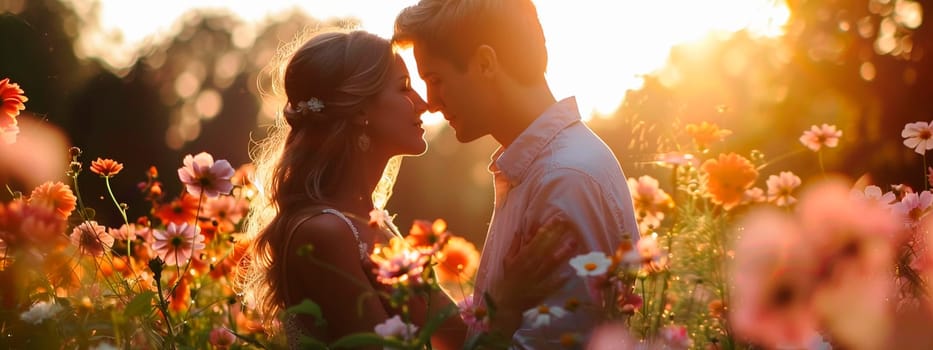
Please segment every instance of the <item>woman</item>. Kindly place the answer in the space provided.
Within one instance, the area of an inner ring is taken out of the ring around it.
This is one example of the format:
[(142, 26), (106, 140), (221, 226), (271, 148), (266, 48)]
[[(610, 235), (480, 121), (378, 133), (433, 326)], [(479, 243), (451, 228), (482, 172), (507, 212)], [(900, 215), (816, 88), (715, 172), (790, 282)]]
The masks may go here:
[[(393, 234), (369, 225), (369, 213), (375, 208), (382, 209), (389, 195), (401, 155), (421, 155), (426, 149), (420, 117), (427, 105), (412, 88), (405, 64), (388, 41), (365, 31), (319, 33), (301, 45), (278, 71), (287, 102), (280, 119), (269, 138), (262, 143), (255, 157), (259, 186), (267, 191), (254, 205), (246, 230), (251, 240), (249, 269), (242, 276), (241, 285), (247, 301), (260, 310), (265, 317), (273, 317), (286, 308), (308, 298), (321, 306), (326, 326), (316, 325), (313, 319), (302, 317), (286, 318), (285, 327), (290, 346), (295, 347), (300, 333), (328, 342), (353, 332), (372, 332), (376, 326), (399, 312), (372, 295), (384, 287), (375, 280), (368, 256), (374, 244), (386, 244)], [(507, 268), (505, 273), (515, 287), (489, 292), (493, 300), (508, 301), (508, 305), (533, 306), (542, 300), (528, 295), (540, 295), (562, 282), (551, 277), (540, 267), (563, 262), (571, 250), (561, 248), (554, 235), (541, 235), (526, 246), (514, 250), (513, 256), (521, 261), (545, 260)], [(436, 348), (456, 347), (463, 342), (464, 327), (458, 318), (453, 318), (431, 339)], [(492, 320), (491, 328), (509, 335), (518, 327), (522, 310), (500, 310), (501, 317)], [(409, 306), (413, 322), (419, 326), (426, 317), (426, 300), (413, 299)], [(430, 305), (450, 304), (445, 295), (434, 295)]]

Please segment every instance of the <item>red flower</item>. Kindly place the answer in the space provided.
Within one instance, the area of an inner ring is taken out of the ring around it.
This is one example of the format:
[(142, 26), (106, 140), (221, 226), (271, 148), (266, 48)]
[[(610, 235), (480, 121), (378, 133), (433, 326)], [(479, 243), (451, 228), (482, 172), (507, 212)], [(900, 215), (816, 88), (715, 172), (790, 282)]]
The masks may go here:
[(110, 177), (115, 175), (120, 172), (123, 168), (123, 164), (117, 162), (111, 159), (106, 159), (99, 158), (91, 163), (91, 171), (103, 177)]
[(16, 118), (25, 107), (24, 103), (28, 101), (27, 97), (23, 95), (24, 91), (15, 83), (10, 83), (8, 77), (0, 81), (0, 138), (11, 144), (15, 142), (15, 138), (19, 131)]
[(178, 198), (169, 203), (160, 205), (155, 209), (155, 215), (161, 220), (163, 224), (174, 223), (179, 224), (193, 222), (197, 216), (199, 200), (197, 197), (184, 195), (180, 198)]

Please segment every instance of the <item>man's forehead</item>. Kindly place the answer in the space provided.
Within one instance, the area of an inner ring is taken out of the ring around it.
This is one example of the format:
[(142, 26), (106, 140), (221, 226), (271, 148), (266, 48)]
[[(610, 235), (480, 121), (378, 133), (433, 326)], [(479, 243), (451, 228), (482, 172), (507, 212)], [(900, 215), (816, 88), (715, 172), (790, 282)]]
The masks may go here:
[(419, 45), (415, 44), (413, 48), (413, 53), (419, 73), (423, 75), (424, 73), (432, 72), (440, 67), (437, 65), (442, 65), (443, 61), (436, 55), (425, 47), (425, 45)]

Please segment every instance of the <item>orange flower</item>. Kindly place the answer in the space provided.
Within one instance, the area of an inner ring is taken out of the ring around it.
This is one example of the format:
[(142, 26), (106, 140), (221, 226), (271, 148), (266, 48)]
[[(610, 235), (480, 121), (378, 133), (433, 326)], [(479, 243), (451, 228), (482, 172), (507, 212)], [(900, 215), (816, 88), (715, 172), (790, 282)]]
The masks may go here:
[(409, 244), (417, 250), (426, 254), (432, 254), (442, 247), (450, 235), (446, 232), (447, 226), (446, 222), (442, 219), (436, 219), (433, 223), (423, 220), (415, 220), (406, 239)]
[(256, 185), (252, 182), (255, 172), (255, 167), (253, 163), (246, 163), (238, 168), (231, 179), (231, 181), (235, 187), (234, 192), (234, 196), (240, 197), (248, 199), (253, 197), (257, 192)]
[(438, 254), (438, 263), (434, 268), (440, 283), (449, 282), (463, 283), (471, 280), (477, 269), (479, 262), (480, 256), (474, 244), (461, 237), (451, 237)]
[(700, 149), (706, 149), (713, 143), (722, 141), (726, 137), (732, 134), (732, 131), (727, 129), (720, 129), (718, 125), (704, 121), (700, 124), (689, 124), (685, 127), (687, 132), (694, 140), (694, 141)]
[(66, 185), (61, 182), (54, 182), (48, 181), (35, 188), (29, 196), (28, 203), (34, 206), (41, 206), (53, 210), (63, 219), (67, 219), (76, 207), (76, 198), (68, 185)]
[(177, 280), (178, 285), (174, 289), (170, 296), (169, 307), (171, 311), (179, 312), (186, 309), (191, 300), (191, 292), (189, 286), (190, 274), (182, 274), (180, 281), (176, 277), (172, 277), (170, 281), (167, 285), (169, 290), (172, 290), (170, 286), (174, 286)]
[(123, 164), (117, 162), (111, 159), (106, 159), (98, 158), (92, 162), (90, 170), (95, 173), (103, 177), (110, 177), (115, 175), (119, 173), (123, 168)]
[(0, 81), (0, 138), (10, 144), (15, 142), (15, 137), (19, 130), (17, 124), (16, 118), (25, 107), (24, 103), (28, 101), (27, 97), (23, 95), (24, 91), (15, 83), (10, 83), (8, 77)]
[(197, 215), (198, 209), (198, 198), (184, 194), (181, 198), (177, 198), (168, 204), (159, 205), (156, 209), (155, 215), (161, 220), (163, 224), (174, 223), (178, 224), (185, 223), (190, 223), (194, 221)]
[(758, 177), (758, 173), (750, 161), (743, 157), (734, 153), (727, 154), (720, 154), (718, 159), (708, 159), (702, 166), (702, 170), (707, 173), (706, 184), (707, 189), (714, 203), (722, 205), (724, 209), (729, 210), (741, 203), (745, 191), (750, 188)]

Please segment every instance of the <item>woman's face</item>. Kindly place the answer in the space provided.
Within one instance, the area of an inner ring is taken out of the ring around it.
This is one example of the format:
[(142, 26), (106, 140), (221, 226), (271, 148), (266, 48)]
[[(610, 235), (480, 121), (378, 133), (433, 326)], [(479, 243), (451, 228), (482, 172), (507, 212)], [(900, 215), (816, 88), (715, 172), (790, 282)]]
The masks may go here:
[(411, 88), (410, 79), (406, 65), (400, 56), (396, 55), (383, 88), (364, 109), (364, 116), (368, 123), (365, 131), (372, 140), (372, 147), (393, 155), (418, 155), (424, 153), (427, 146), (423, 137), (425, 131), (422, 127), (421, 115), (426, 111), (427, 106), (424, 100)]

